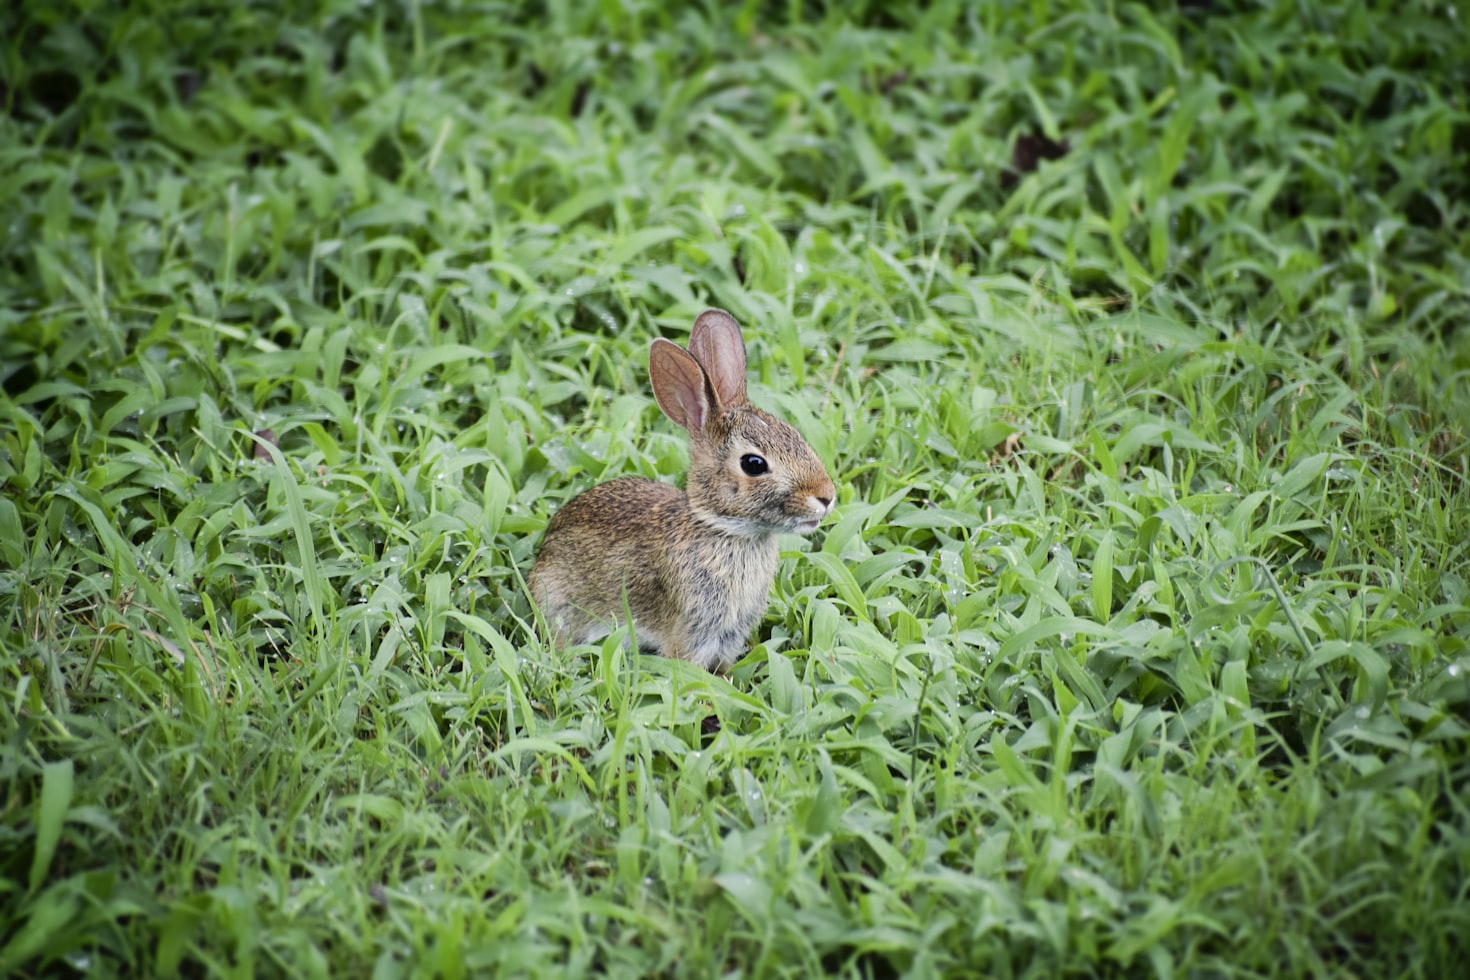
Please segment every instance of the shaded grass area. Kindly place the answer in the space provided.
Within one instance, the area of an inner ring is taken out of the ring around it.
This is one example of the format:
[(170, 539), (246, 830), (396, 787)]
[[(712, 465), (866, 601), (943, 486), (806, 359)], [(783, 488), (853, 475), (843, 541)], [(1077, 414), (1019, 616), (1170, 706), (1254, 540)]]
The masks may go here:
[[(1211, 4), (1161, 10), (1075, 3), (1023, 6), (673, 8), (553, 5), (533, 18), (511, 5), (12, 6), (0, 13), (0, 440), (0, 737), (0, 966), (6, 972), (357, 974), (520, 972), (939, 974), (1447, 975), (1470, 951), (1470, 497), (1466, 490), (1470, 355), (1470, 41), (1443, 5)], [(604, 645), (551, 652), (535, 639), (521, 579), (548, 515), (586, 485), (626, 472), (678, 480), (685, 447), (648, 392), (644, 351), (651, 336), (680, 337), (705, 304), (728, 307), (747, 325), (753, 400), (801, 428), (838, 479), (839, 512), (813, 540), (792, 539), (752, 652), (726, 679)]]

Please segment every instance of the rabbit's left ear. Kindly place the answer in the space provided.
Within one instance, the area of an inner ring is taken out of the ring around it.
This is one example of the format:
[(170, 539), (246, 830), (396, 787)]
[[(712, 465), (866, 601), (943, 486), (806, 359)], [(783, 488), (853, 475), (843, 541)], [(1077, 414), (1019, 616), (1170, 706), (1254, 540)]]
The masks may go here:
[(691, 332), (689, 351), (707, 375), (720, 409), (746, 404), (746, 379), (747, 357), (740, 328), (734, 318), (727, 312), (710, 308), (696, 318)]
[(649, 357), (650, 378), (658, 405), (670, 419), (692, 434), (700, 431), (716, 411), (705, 372), (690, 353), (676, 344), (663, 338), (656, 338), (651, 342)]

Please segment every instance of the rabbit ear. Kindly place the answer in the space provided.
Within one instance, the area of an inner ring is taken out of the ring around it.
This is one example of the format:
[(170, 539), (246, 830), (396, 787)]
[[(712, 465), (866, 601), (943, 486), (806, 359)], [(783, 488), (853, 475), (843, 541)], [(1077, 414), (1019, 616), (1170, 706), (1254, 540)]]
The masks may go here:
[(725, 408), (741, 405), (746, 402), (746, 351), (739, 326), (731, 315), (719, 309), (708, 309), (695, 318), (688, 349), (706, 373), (720, 407)]
[(652, 341), (649, 357), (650, 377), (658, 405), (670, 419), (691, 433), (701, 430), (715, 410), (705, 372), (690, 353), (676, 344), (663, 338), (657, 338)]

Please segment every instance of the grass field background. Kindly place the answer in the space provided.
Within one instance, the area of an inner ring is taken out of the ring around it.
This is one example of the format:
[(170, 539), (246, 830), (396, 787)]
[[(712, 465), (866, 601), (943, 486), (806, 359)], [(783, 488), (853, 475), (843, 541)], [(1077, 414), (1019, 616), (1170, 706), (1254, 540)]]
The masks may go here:
[[(1470, 957), (1470, 45), (1463, 11), (1440, 3), (936, 4), (601, 4), (22, 2), (0, 10), (0, 974), (357, 976), (612, 973), (624, 975), (1449, 976)], [(838, 513), (811, 539), (791, 538), (752, 652), (723, 678), (605, 644), (553, 652), (536, 639), (522, 581), (547, 518), (575, 492), (622, 473), (680, 480), (686, 444), (651, 400), (645, 350), (654, 335), (680, 340), (706, 304), (729, 308), (746, 325), (753, 400), (802, 429), (838, 481)]]

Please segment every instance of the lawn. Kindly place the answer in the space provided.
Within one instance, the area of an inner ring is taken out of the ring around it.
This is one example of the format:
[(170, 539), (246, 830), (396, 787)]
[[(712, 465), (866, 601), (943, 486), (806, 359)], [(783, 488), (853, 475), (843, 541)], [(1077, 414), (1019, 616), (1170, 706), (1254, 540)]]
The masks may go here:
[[(0, 971), (16, 976), (842, 975), (1443, 977), (1462, 971), (1470, 951), (1470, 41), (1463, 12), (1439, 2), (991, 3), (588, 4), (59, 2), (20, 0), (0, 8)], [(745, 325), (752, 401), (799, 427), (837, 481), (837, 511), (813, 537), (786, 537), (768, 614), (727, 676), (625, 651), (625, 634), (559, 651), (539, 639), (523, 581), (548, 518), (578, 491), (621, 474), (682, 481), (687, 440), (656, 408), (646, 370), (651, 338), (686, 341), (693, 316), (714, 304)]]

